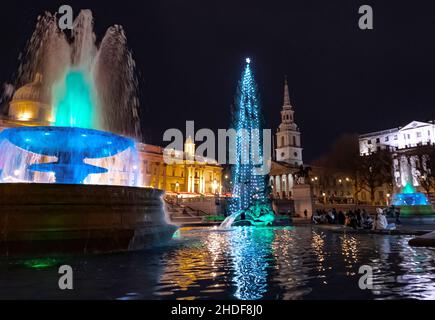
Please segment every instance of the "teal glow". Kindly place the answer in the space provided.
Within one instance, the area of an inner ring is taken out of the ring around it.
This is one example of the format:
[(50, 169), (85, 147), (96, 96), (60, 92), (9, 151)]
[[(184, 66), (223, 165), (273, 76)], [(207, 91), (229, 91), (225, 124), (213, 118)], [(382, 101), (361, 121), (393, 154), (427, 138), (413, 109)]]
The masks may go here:
[(100, 129), (96, 121), (98, 118), (95, 99), (93, 93), (94, 93), (93, 82), (90, 76), (79, 70), (71, 70), (66, 73), (64, 80), (53, 86), (53, 102), (55, 115), (55, 120), (54, 122), (56, 126)]
[(172, 238), (175, 239), (181, 239), (181, 234), (180, 229), (177, 229), (174, 233)]
[(401, 193), (407, 194), (411, 194), (415, 193), (415, 188), (409, 183), (403, 188), (403, 192)]

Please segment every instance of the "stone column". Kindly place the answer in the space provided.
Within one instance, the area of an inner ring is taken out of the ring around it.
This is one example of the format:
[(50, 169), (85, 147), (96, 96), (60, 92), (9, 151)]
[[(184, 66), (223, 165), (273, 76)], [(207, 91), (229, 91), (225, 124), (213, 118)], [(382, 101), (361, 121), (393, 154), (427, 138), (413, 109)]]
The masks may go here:
[(191, 175), (192, 177), (192, 171), (190, 166), (186, 169), (188, 169), (188, 183), (187, 192), (190, 192), (188, 193), (192, 192), (191, 186), (192, 186), (191, 182), (192, 178)]
[(283, 192), (282, 190), (283, 194), (283, 198), (287, 198), (288, 196), (288, 186), (287, 182), (286, 175), (282, 175), (281, 180), (282, 178)]

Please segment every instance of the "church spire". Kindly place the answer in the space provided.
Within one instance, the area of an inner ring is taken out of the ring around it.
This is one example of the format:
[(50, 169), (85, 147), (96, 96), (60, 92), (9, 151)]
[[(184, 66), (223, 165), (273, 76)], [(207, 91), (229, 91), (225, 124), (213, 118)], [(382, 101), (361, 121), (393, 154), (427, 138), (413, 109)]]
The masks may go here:
[(291, 109), (292, 107), (290, 103), (289, 89), (288, 86), (287, 75), (285, 75), (285, 79), (284, 94), (284, 101), (283, 108), (286, 109)]

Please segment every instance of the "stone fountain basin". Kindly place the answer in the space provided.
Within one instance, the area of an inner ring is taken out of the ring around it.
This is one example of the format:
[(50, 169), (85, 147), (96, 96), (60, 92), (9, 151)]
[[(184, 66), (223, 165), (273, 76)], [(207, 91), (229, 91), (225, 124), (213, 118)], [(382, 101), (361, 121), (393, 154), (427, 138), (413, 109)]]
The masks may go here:
[(42, 254), (59, 255), (75, 253), (100, 253), (139, 250), (166, 242), (171, 239), (177, 228), (166, 222), (162, 199), (163, 191), (158, 189), (115, 186), (84, 185), (42, 184), (0, 184), (0, 255), (14, 256), (19, 255), (38, 255)]

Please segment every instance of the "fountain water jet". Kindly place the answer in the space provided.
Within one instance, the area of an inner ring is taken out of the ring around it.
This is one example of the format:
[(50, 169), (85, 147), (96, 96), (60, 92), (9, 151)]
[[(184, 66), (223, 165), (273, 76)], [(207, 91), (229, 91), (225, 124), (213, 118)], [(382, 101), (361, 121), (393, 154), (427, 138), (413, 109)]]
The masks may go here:
[[(93, 18), (91, 10), (82, 10), (75, 20), (72, 36), (68, 36), (58, 28), (56, 16), (49, 13), (40, 16), (34, 32), (29, 42), (20, 67), (17, 79), (17, 86), (29, 83), (34, 80), (38, 73), (43, 75), (43, 95), (53, 107), (52, 122), (57, 125), (64, 126), (76, 126), (112, 132), (137, 139), (141, 138), (141, 134), (139, 114), (138, 83), (135, 68), (135, 63), (127, 46), (127, 40), (122, 27), (117, 25), (110, 27), (99, 44), (93, 31)], [(71, 124), (65, 117), (71, 108), (76, 112), (80, 112)], [(79, 97), (79, 105), (70, 102)], [(80, 89), (86, 90), (82, 95)]]

